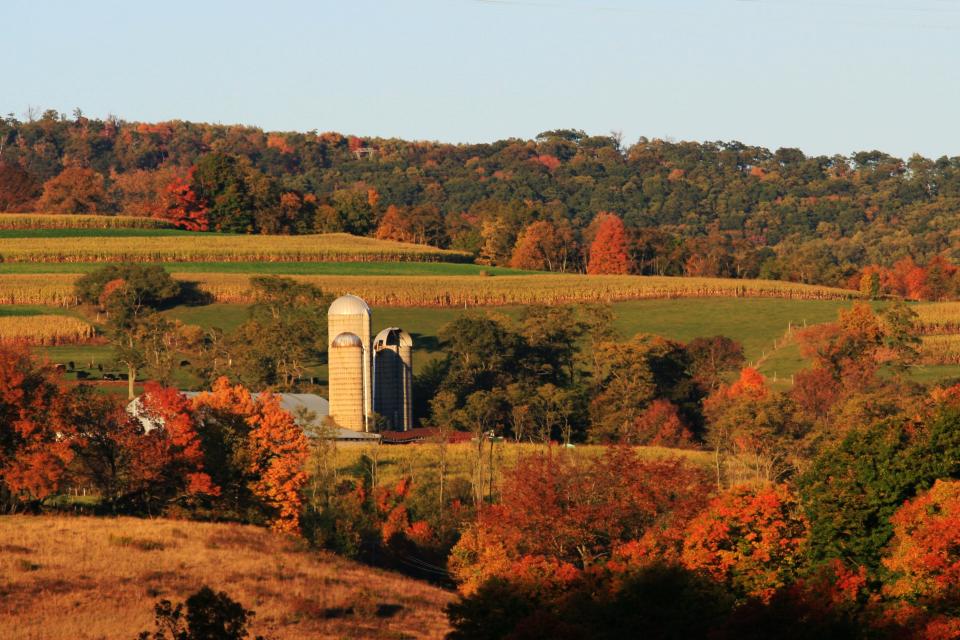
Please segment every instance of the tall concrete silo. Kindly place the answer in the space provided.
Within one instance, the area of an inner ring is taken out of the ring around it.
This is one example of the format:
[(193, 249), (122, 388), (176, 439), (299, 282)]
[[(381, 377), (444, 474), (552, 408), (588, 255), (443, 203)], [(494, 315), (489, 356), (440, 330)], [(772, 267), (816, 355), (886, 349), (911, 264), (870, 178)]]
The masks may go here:
[(374, 411), (384, 417), (392, 430), (405, 431), (412, 428), (412, 350), (413, 344), (411, 336), (400, 328), (393, 327), (382, 330), (375, 338), (373, 342), (374, 372)]
[(328, 354), (329, 370), (329, 414), (338, 427), (358, 431), (365, 431), (364, 393), (363, 380), (364, 350), (361, 338), (351, 332), (341, 332), (331, 341)]
[[(369, 430), (369, 418), (373, 410), (371, 340), (371, 310), (365, 301), (354, 295), (345, 295), (335, 299), (328, 310), (328, 344), (332, 352), (333, 343), (341, 333), (350, 333), (360, 339), (362, 354), (362, 368), (360, 380), (363, 403), (363, 431)], [(343, 374), (335, 368), (331, 362), (329, 377), (331, 387), (344, 381)], [(333, 416), (333, 398), (331, 392), (331, 413)]]

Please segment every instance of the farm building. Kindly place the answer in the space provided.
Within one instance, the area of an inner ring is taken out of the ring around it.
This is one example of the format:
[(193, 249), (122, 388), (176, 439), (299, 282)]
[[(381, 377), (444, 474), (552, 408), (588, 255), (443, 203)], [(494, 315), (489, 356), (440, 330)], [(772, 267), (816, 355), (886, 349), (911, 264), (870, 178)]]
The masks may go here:
[[(328, 344), (329, 400), (313, 394), (278, 393), (281, 407), (289, 412), (310, 434), (332, 434), (337, 441), (368, 441), (380, 439), (379, 431), (398, 433), (410, 431), (413, 426), (412, 370), (413, 362), (413, 341), (411, 335), (399, 327), (390, 327), (371, 338), (371, 309), (364, 300), (351, 294), (335, 299), (328, 311)], [(145, 415), (138, 398), (128, 404), (127, 412), (138, 418), (146, 431), (160, 427), (155, 418)], [(194, 397), (198, 392), (183, 392), (188, 397)]]
[(356, 296), (346, 295), (334, 300), (328, 311), (328, 324), (330, 416), (337, 427), (364, 432), (378, 431), (378, 425), (374, 424), (374, 415), (379, 416), (385, 421), (384, 428), (393, 431), (406, 431), (412, 428), (412, 371), (413, 343), (411, 335), (397, 326), (383, 330), (371, 340), (372, 311), (366, 302)]
[[(329, 404), (327, 400), (314, 394), (277, 393), (281, 408), (289, 412), (304, 429), (308, 435), (315, 437), (331, 438), (341, 442), (369, 442), (378, 440), (380, 435), (337, 427), (323, 427), (324, 419), (329, 415)], [(127, 412), (138, 420), (146, 432), (163, 426), (161, 419), (146, 415), (138, 397), (127, 404)], [(196, 396), (199, 392), (181, 392), (188, 398)], [(252, 397), (257, 398), (260, 394), (254, 393)]]

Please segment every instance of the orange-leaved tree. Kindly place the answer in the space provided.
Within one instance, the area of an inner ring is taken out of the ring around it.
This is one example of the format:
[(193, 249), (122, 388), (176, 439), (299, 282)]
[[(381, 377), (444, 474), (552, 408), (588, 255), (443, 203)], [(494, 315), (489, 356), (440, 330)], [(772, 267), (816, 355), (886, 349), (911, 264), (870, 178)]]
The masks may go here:
[(567, 222), (556, 223), (546, 220), (530, 223), (519, 235), (510, 260), (510, 266), (514, 268), (565, 272), (570, 268), (577, 255), (578, 249), (571, 226)]
[(894, 530), (894, 536), (888, 555), (882, 562), (895, 578), (886, 586), (889, 594), (939, 609), (945, 604), (955, 607), (960, 604), (960, 480), (938, 480), (928, 491), (907, 502), (897, 510), (891, 518)]
[(386, 240), (392, 240), (406, 242), (414, 242), (414, 235), (409, 217), (406, 211), (394, 205), (389, 205), (379, 223), (375, 233), (375, 238)]
[(204, 427), (201, 431), (206, 453), (207, 468), (217, 485), (221, 487), (223, 498), (221, 505), (236, 517), (244, 518), (255, 512), (266, 518), (274, 529), (293, 532), (298, 530), (303, 504), (301, 492), (307, 479), (304, 467), (308, 453), (308, 440), (292, 415), (280, 406), (279, 398), (271, 394), (261, 394), (255, 398), (243, 385), (231, 385), (225, 377), (214, 382), (212, 391), (200, 394), (193, 399), (193, 406)]
[(25, 348), (0, 345), (0, 509), (13, 509), (22, 504), (43, 500), (58, 490), (69, 463), (73, 457), (73, 432), (70, 424), (64, 420), (63, 394), (56, 371), (48, 364), (37, 364)]
[(630, 271), (629, 242), (626, 228), (621, 218), (613, 213), (602, 212), (597, 215), (592, 225), (597, 229), (589, 250), (589, 259), (587, 267), (587, 274), (625, 274)]
[(679, 460), (643, 460), (627, 447), (611, 447), (600, 458), (586, 459), (550, 453), (526, 457), (505, 474), (501, 503), (482, 509), (478, 521), (466, 529), (451, 555), (449, 565), (462, 593), (473, 593), (491, 577), (514, 580), (532, 591), (561, 589), (585, 571), (603, 565), (617, 548), (629, 544), (635, 565), (678, 558), (685, 526), (706, 502), (707, 474)]
[(107, 198), (103, 175), (91, 169), (77, 166), (70, 166), (44, 184), (42, 195), (37, 203), (37, 207), (42, 211), (61, 213), (95, 213), (103, 209)]
[(802, 559), (803, 546), (807, 535), (807, 523), (800, 510), (798, 500), (785, 485), (774, 485), (757, 489), (743, 485), (732, 488), (712, 500), (706, 510), (694, 519), (687, 528), (682, 556), (683, 564), (690, 569), (704, 572), (719, 581), (726, 583), (739, 596), (767, 599), (779, 588), (787, 585), (795, 578)]

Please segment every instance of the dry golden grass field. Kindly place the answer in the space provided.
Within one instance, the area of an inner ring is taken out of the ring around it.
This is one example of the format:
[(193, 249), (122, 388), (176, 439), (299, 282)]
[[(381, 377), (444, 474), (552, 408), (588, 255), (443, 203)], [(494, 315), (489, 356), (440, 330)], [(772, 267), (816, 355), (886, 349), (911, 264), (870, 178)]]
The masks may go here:
[[(435, 482), (439, 471), (441, 448), (437, 443), (426, 443), (398, 446), (357, 444), (338, 444), (334, 453), (337, 469), (356, 469), (362, 455), (377, 462), (377, 484), (389, 485), (404, 477), (410, 477), (415, 484)], [(493, 448), (494, 480), (497, 487), (501, 484), (503, 472), (515, 467), (523, 457), (548, 452), (547, 444), (517, 443), (509, 441), (498, 441)], [(714, 464), (712, 452), (707, 450), (683, 449), (652, 446), (639, 446), (632, 449), (640, 458), (653, 460), (668, 458), (681, 458), (693, 465), (708, 469)], [(476, 443), (464, 442), (446, 445), (445, 456), (446, 474), (448, 478), (460, 478), (466, 481), (470, 478), (476, 454)], [(602, 456), (609, 446), (579, 444), (569, 449), (552, 444), (550, 451), (552, 455), (584, 457), (588, 458)], [(485, 444), (482, 463), (486, 466), (490, 460), (489, 444)]]
[(257, 613), (250, 631), (277, 639), (370, 638), (440, 638), (448, 631), (443, 608), (454, 596), (450, 592), (388, 572), (377, 570), (329, 554), (303, 550), (299, 541), (250, 526), (159, 520), (33, 516), (0, 516), (0, 637), (4, 640), (40, 640), (131, 639), (144, 630), (153, 630), (153, 605), (159, 598), (181, 601), (204, 585), (223, 591)]
[[(323, 275), (291, 276), (297, 280), (311, 283), (332, 294), (352, 293), (363, 298), (372, 305), (383, 307), (451, 307), (535, 304), (602, 303), (642, 299), (732, 297), (773, 298), (808, 300), (843, 300), (860, 297), (856, 291), (828, 287), (776, 281), (645, 276), (590, 276), (574, 274), (537, 274), (527, 275), (410, 277), (383, 275)], [(0, 304), (23, 304), (69, 306), (76, 302), (72, 286), (78, 274), (1, 274), (0, 279)], [(173, 273), (176, 279), (195, 283), (199, 289), (210, 294), (216, 302), (243, 303), (250, 301), (249, 275), (233, 273)]]

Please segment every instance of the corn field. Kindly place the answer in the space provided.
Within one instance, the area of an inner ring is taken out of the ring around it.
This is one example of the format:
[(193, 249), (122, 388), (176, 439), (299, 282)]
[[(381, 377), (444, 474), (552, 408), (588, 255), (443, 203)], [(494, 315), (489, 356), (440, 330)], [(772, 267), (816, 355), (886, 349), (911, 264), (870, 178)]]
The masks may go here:
[[(339, 295), (350, 293), (360, 296), (377, 307), (437, 307), (441, 308), (541, 304), (601, 303), (646, 299), (721, 297), (759, 297), (816, 300), (838, 300), (856, 298), (860, 294), (850, 290), (775, 281), (643, 276), (590, 276), (570, 274), (545, 274), (514, 276), (450, 276), (428, 277), (351, 275), (327, 275), (293, 276), (296, 280), (312, 284), (331, 294)], [(73, 290), (74, 274), (1, 274), (0, 279), (0, 304), (32, 304), (54, 306), (71, 306), (77, 303)], [(175, 279), (196, 284), (200, 291), (210, 294), (216, 302), (229, 303), (251, 302), (249, 274), (174, 274)]]
[(949, 334), (945, 335), (930, 335), (922, 337), (921, 355), (921, 359), (924, 364), (939, 365), (956, 364), (960, 364), (960, 334)]
[(90, 215), (86, 214), (44, 214), (0, 213), (0, 230), (74, 229), (155, 229), (172, 228), (171, 224), (167, 221), (155, 218), (131, 216)]
[(914, 309), (918, 315), (918, 320), (922, 333), (931, 334), (960, 333), (960, 302), (941, 302), (919, 305)]
[(380, 240), (341, 233), (291, 236), (197, 234), (188, 236), (160, 237), (78, 237), (66, 242), (58, 238), (6, 238), (0, 246), (0, 257), (3, 261), (17, 263), (182, 262), (397, 262), (410, 261), (465, 262), (470, 260), (469, 254), (421, 245)]
[(93, 326), (77, 318), (58, 315), (35, 315), (33, 316), (0, 316), (0, 343), (9, 343), (24, 344), (32, 346), (53, 346), (67, 344), (76, 344), (89, 342), (96, 337), (96, 332)]

